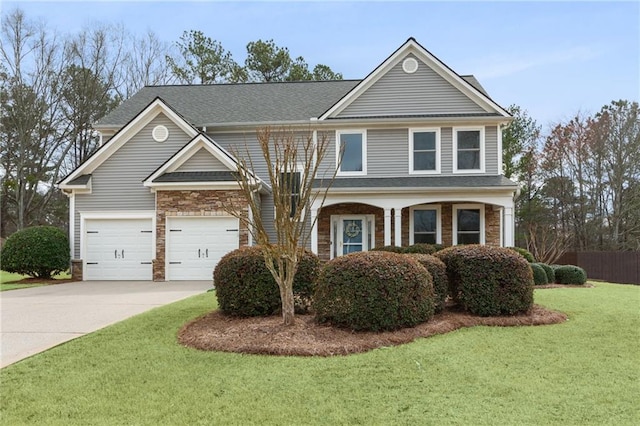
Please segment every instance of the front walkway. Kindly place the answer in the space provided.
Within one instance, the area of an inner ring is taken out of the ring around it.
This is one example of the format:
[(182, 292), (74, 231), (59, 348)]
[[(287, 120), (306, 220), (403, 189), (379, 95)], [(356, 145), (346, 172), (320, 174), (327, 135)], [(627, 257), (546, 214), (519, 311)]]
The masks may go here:
[(212, 281), (173, 282), (120, 281), (94, 281), (51, 285), (33, 288), (5, 291), (0, 293), (0, 367), (6, 366), (55, 346), (151, 309), (183, 299), (206, 291), (212, 287)]

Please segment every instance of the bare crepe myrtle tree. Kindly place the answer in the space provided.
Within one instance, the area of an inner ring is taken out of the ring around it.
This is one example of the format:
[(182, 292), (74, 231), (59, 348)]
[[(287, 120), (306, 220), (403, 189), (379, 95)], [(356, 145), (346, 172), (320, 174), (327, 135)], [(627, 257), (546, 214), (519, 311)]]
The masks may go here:
[[(257, 130), (257, 138), (262, 158), (266, 163), (274, 204), (275, 242), (269, 236), (261, 212), (261, 200), (258, 194), (259, 179), (254, 175), (254, 160), (246, 144), (242, 153), (237, 150), (232, 151), (238, 162), (238, 171), (236, 178), (241, 191), (248, 203), (249, 213), (228, 206), (227, 211), (246, 225), (255, 242), (262, 248), (266, 265), (279, 287), (282, 304), (282, 316), (285, 325), (292, 325), (294, 321), (294, 307), (293, 282), (303, 251), (309, 240), (311, 230), (317, 217), (311, 218), (311, 206), (319, 200), (321, 206), (337, 172), (337, 168), (324, 169), (321, 165), (329, 146), (329, 139), (324, 135), (319, 136), (317, 131), (297, 132), (290, 128), (279, 128), (265, 127)], [(323, 183), (322, 187), (313, 187), (316, 179), (322, 179)]]

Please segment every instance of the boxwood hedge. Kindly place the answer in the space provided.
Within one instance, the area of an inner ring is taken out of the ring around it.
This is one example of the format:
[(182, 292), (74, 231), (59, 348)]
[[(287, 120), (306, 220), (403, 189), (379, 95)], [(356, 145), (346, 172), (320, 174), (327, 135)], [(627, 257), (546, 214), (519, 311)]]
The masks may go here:
[(435, 254), (446, 264), (451, 293), (455, 301), (464, 309), (474, 314), (483, 316), (498, 315), (510, 315), (527, 311), (533, 306), (533, 273), (527, 261), (522, 256), (510, 249), (478, 245), (453, 246)]
[(390, 330), (414, 326), (431, 318), (434, 312), (434, 294), (431, 274), (412, 256), (380, 251), (370, 251), (349, 254), (334, 259), (325, 264), (318, 280), (313, 301), (313, 307), (318, 322), (360, 331), (371, 331)]

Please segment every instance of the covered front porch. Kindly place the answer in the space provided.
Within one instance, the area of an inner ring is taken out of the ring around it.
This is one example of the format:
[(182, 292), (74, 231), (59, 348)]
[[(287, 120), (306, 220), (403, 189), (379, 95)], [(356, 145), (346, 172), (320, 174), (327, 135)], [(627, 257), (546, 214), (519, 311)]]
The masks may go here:
[(340, 188), (330, 190), (321, 208), (318, 200), (311, 207), (311, 217), (317, 219), (311, 233), (311, 249), (325, 260), (356, 251), (365, 251), (385, 245), (406, 246), (417, 243), (441, 244), (446, 246), (477, 243), (498, 246), (514, 246), (514, 188), (484, 189), (469, 190), (458, 188), (447, 188), (446, 192), (423, 189), (413, 191), (391, 190), (344, 190)]

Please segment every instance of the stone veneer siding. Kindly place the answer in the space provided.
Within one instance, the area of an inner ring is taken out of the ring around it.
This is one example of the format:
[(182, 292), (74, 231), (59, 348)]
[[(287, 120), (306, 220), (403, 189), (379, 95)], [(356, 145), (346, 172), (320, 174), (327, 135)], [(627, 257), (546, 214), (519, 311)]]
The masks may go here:
[[(169, 191), (157, 191), (156, 196), (156, 256), (153, 262), (153, 281), (165, 281), (166, 227), (166, 216), (230, 216), (225, 207), (231, 206), (240, 211), (246, 216), (248, 212), (248, 205), (246, 199), (240, 191), (236, 190), (173, 190)], [(240, 221), (239, 246), (247, 246), (249, 233), (246, 226)]]
[(75, 281), (83, 281), (83, 260), (81, 259), (72, 259), (71, 262), (71, 278)]
[[(491, 246), (500, 246), (501, 242), (500, 237), (500, 210), (494, 210), (493, 205), (484, 204), (485, 220), (485, 244)], [(437, 203), (433, 205), (440, 205), (441, 209), (441, 229), (442, 245), (451, 247), (453, 239), (453, 207), (454, 203)], [(402, 211), (402, 246), (409, 246), (410, 219), (409, 214), (411, 208), (404, 208)]]
[[(384, 245), (384, 213), (383, 209), (361, 203), (342, 203), (322, 208), (319, 214), (318, 225), (318, 255), (323, 260), (330, 260), (331, 243), (330, 239), (331, 231), (330, 215), (354, 215), (375, 214), (375, 246), (379, 247)], [(491, 246), (500, 246), (500, 210), (494, 210), (493, 205), (485, 204), (485, 244)], [(434, 203), (441, 207), (441, 222), (442, 244), (446, 246), (452, 246), (453, 224), (453, 203)], [(402, 208), (402, 246), (409, 246), (410, 218), (410, 207)], [(392, 211), (391, 220), (391, 243), (395, 242), (395, 216)]]

